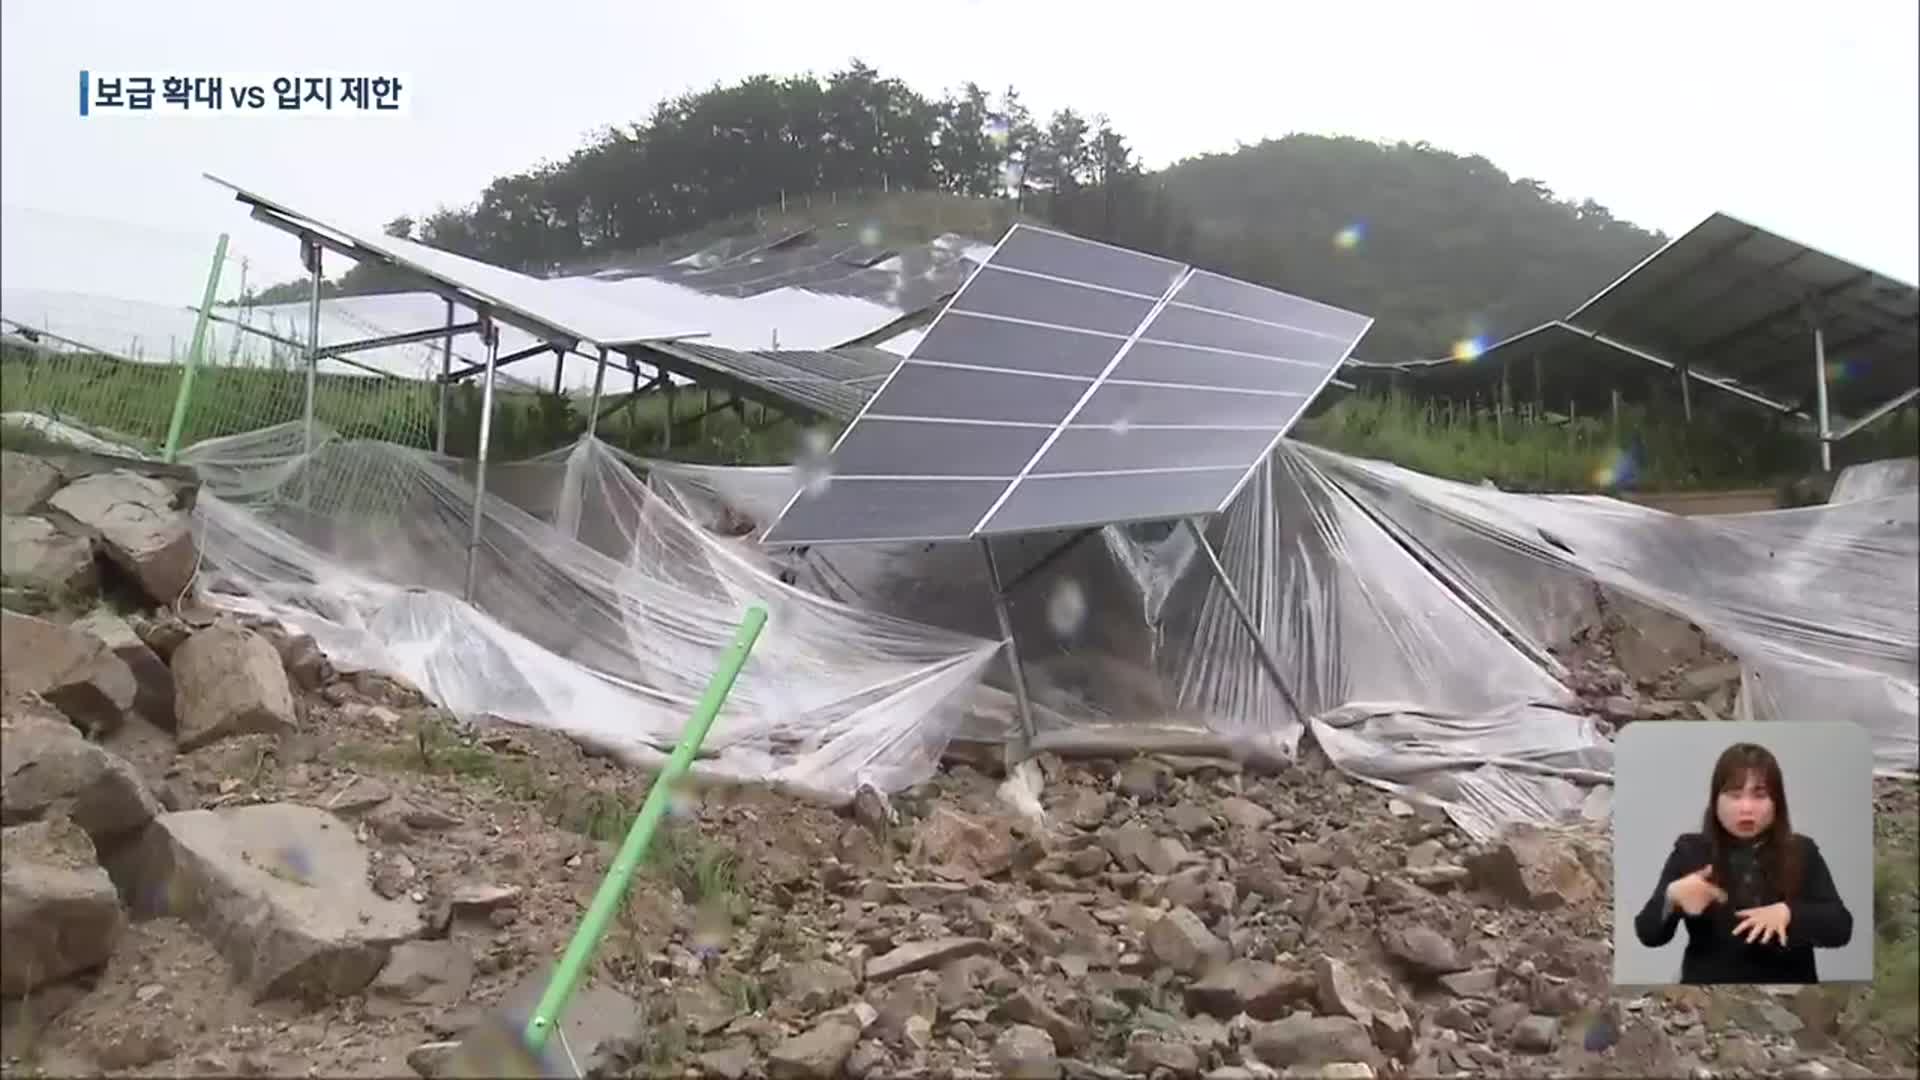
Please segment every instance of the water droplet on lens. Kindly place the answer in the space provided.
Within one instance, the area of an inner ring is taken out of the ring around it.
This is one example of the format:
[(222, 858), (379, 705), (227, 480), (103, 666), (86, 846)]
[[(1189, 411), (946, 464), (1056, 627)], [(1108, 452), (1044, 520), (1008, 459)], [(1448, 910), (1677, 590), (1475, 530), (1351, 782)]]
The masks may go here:
[(1059, 581), (1052, 590), (1048, 598), (1047, 615), (1049, 626), (1056, 636), (1063, 639), (1073, 637), (1083, 625), (1087, 614), (1087, 603), (1084, 591), (1076, 580), (1068, 578)]

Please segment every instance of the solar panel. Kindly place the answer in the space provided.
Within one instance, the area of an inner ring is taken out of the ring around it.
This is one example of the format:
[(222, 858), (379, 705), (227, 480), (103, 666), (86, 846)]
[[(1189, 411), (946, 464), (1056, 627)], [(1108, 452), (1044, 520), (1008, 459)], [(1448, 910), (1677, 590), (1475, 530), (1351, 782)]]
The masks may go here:
[(833, 447), (829, 482), (797, 494), (764, 537), (772, 544), (961, 539), (1212, 513), (1222, 509), (1334, 374), (1372, 322), (1368, 317), (1155, 257), (1031, 226), (1015, 225)]
[(242, 201), (294, 222), (343, 238), (396, 264), (558, 335), (608, 347), (707, 335), (708, 329), (664, 322), (627, 304), (617, 292), (600, 296), (580, 291), (576, 285), (539, 279), (378, 232), (340, 226), (338, 217), (307, 214), (216, 176), (206, 173), (206, 178), (234, 192)]

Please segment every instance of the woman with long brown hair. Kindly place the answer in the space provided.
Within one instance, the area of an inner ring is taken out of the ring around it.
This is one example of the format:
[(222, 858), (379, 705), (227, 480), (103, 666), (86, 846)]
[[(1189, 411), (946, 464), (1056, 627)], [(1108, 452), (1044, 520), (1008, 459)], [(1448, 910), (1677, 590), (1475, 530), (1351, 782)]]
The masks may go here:
[(1701, 830), (1677, 838), (1653, 894), (1635, 920), (1636, 936), (1649, 949), (1667, 945), (1683, 921), (1689, 931), (1679, 974), (1682, 984), (1817, 984), (1814, 948), (1840, 948), (1851, 940), (1853, 918), (1838, 894), (1815, 841), (1792, 831), (1782, 771), (1773, 753), (1755, 743), (1737, 743), (1723, 752), (1714, 765)]

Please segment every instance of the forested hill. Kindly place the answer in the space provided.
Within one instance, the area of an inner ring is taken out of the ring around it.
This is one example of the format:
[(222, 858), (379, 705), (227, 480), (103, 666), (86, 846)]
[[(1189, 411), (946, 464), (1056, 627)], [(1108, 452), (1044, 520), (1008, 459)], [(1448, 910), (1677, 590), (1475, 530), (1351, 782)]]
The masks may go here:
[[(1377, 319), (1360, 353), (1377, 361), (1438, 355), (1462, 338), (1501, 336), (1562, 313), (1655, 249), (1664, 238), (1612, 217), (1602, 205), (1561, 201), (1539, 181), (1510, 178), (1490, 162), (1425, 146), (1299, 135), (1191, 159), (1155, 173), (1142, 170), (1122, 133), (1100, 116), (1063, 110), (1044, 120), (1032, 117), (1013, 88), (993, 95), (972, 84), (936, 99), (857, 63), (826, 78), (761, 76), (662, 102), (644, 122), (606, 131), (566, 159), (498, 178), (471, 205), (393, 220), (388, 231), (501, 265), (534, 272), (661, 244), (703, 226), (818, 193), (942, 192), (952, 200), (1017, 199), (1021, 211), (1077, 233), (1167, 255), (1369, 313)], [(372, 268), (358, 268), (326, 291), (356, 294), (405, 287)], [(290, 282), (256, 296), (261, 303), (303, 299), (306, 286)], [(845, 220), (849, 203), (841, 198), (829, 216)]]

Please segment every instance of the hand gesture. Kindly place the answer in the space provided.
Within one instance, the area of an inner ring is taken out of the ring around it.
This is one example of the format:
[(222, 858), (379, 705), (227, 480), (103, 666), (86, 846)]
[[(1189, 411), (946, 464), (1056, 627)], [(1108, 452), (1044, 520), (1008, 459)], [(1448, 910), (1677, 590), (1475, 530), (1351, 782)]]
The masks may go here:
[(1732, 932), (1750, 943), (1775, 943), (1785, 946), (1787, 938), (1787, 930), (1791, 917), (1791, 910), (1785, 902), (1760, 907), (1744, 909), (1736, 913), (1740, 920)]
[(1713, 871), (1712, 866), (1708, 865), (1671, 883), (1667, 890), (1667, 902), (1689, 917), (1698, 916), (1710, 906), (1727, 901), (1727, 894), (1711, 882)]

